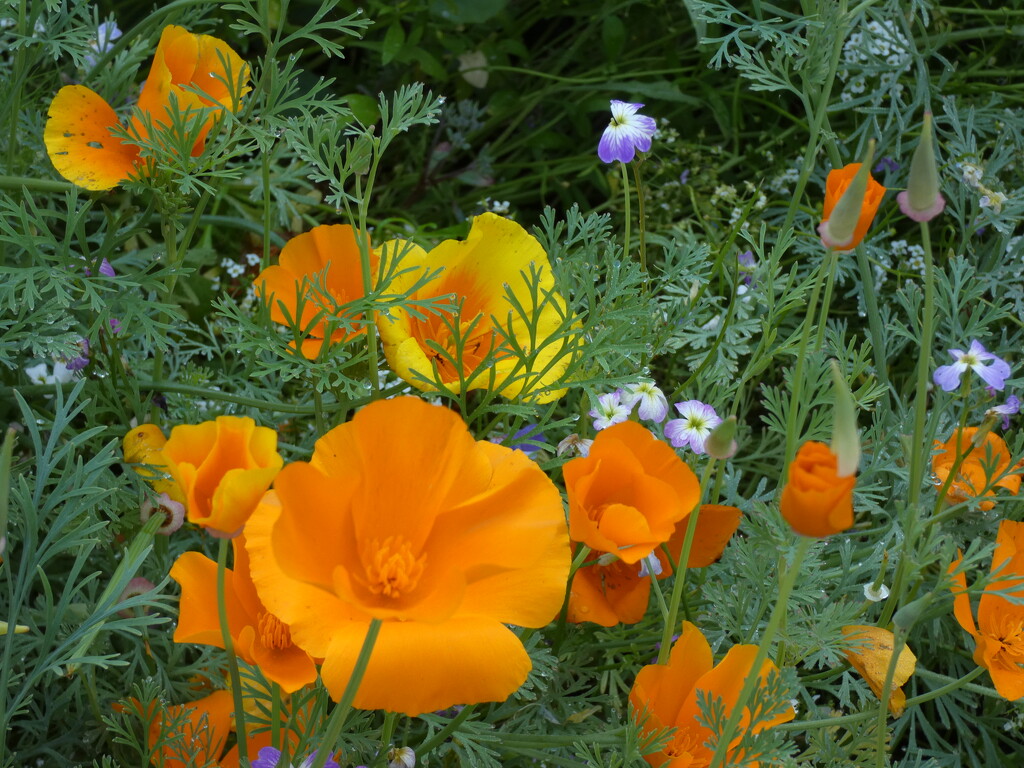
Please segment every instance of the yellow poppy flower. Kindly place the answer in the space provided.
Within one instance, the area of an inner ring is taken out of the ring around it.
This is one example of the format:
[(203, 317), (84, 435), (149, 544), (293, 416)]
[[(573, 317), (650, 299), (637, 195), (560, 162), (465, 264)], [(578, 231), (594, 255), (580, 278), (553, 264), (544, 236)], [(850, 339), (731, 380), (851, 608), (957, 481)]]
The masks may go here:
[(450, 295), (456, 311), (417, 317), (399, 306), (377, 315), (377, 325), (389, 365), (401, 378), (423, 391), (489, 389), (507, 398), (524, 398), (540, 403), (553, 401), (566, 392), (562, 384), (575, 344), (574, 335), (565, 333), (568, 326), (566, 301), (554, 290), (554, 277), (546, 254), (541, 244), (515, 221), (489, 213), (476, 217), (465, 241), (446, 240), (428, 252), (410, 243), (394, 241), (384, 246), (384, 258), (401, 258), (399, 273), (390, 286), (394, 294), (410, 291), (424, 275), (440, 271), (437, 277), (409, 295), (413, 301), (436, 300)]

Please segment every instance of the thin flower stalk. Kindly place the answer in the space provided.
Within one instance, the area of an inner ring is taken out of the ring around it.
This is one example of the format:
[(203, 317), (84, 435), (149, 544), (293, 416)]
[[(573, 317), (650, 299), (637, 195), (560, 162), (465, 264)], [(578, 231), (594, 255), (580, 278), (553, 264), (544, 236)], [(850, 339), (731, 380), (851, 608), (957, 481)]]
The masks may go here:
[(248, 748), (246, 734), (245, 711), (238, 662), (234, 649), (234, 643), (231, 634), (228, 620), (226, 596), (226, 567), (227, 553), (230, 542), (226, 537), (219, 540), (217, 567), (217, 606), (222, 640), (226, 654), (234, 706), (235, 728), (238, 735), (238, 748), (240, 763), (244, 765), (248, 762)]
[[(760, 669), (767, 657), (776, 633), (781, 625), (787, 609), (789, 597), (813, 539), (806, 537), (799, 537), (793, 561), (785, 571), (779, 586), (779, 591), (776, 602), (758, 648), (758, 652), (750, 669)], [(736, 732), (751, 696), (759, 683), (759, 678), (755, 675), (750, 675), (746, 680), (735, 707), (719, 737), (718, 744), (709, 768), (724, 768), (726, 755)]]
[(331, 747), (338, 742), (348, 716), (352, 708), (352, 704), (368, 665), (372, 651), (382, 624), (382, 620), (375, 618), (370, 621), (366, 636), (343, 694), (331, 714), (316, 758), (310, 768), (323, 768), (330, 756)]
[[(668, 606), (667, 617), (663, 630), (657, 663), (666, 665), (672, 644), (672, 636), (678, 624), (678, 616), (683, 594), (690, 554), (695, 536), (702, 500), (706, 494), (712, 474), (717, 463), (717, 459), (711, 458), (705, 468), (700, 481), (701, 497), (693, 511), (689, 515), (684, 542), (677, 562), (673, 564), (674, 578), (673, 589)], [(752, 669), (760, 668), (754, 665)], [(657, 584), (651, 584), (656, 588)]]

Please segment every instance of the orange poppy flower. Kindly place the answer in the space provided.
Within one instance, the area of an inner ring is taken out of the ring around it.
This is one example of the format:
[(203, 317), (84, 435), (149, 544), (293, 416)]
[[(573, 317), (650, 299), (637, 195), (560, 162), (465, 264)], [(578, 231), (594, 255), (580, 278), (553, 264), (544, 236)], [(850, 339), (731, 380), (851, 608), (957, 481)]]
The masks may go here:
[[(629, 695), (629, 701), (636, 717), (648, 716), (642, 725), (644, 733), (675, 727), (668, 743), (658, 752), (645, 755), (647, 762), (655, 768), (691, 768), (709, 765), (714, 753), (706, 744), (714, 733), (700, 721), (699, 692), (721, 699), (728, 717), (735, 706), (746, 679), (750, 676), (757, 651), (757, 645), (735, 645), (718, 664), (714, 665), (710, 646), (699, 629), (691, 623), (684, 621), (681, 635), (674, 645), (667, 665), (647, 665), (640, 670)], [(771, 718), (751, 724), (751, 714), (748, 707), (741, 722), (741, 729), (756, 733), (794, 719), (795, 713), (791, 706), (787, 706)], [(763, 684), (768, 675), (777, 669), (770, 660), (765, 660), (757, 674)], [(734, 749), (742, 736), (738, 735), (731, 746), (733, 750), (727, 756), (726, 765), (732, 765), (742, 757)]]
[[(866, 192), (860, 207), (860, 213), (850, 241), (832, 247), (839, 250), (851, 250), (862, 242), (873, 221), (886, 189), (869, 174)], [(828, 222), (837, 204), (861, 167), (861, 163), (851, 163), (840, 169), (833, 169), (828, 175), (826, 182), (826, 190), (822, 223)]]
[(965, 573), (958, 572), (963, 558), (958, 555), (949, 568), (954, 584), (954, 615), (960, 625), (973, 636), (975, 642), (974, 659), (977, 664), (988, 669), (997, 692), (1009, 701), (1017, 701), (1024, 696), (1024, 604), (1011, 602), (1009, 598), (1024, 599), (1024, 523), (1004, 520), (999, 525), (990, 573), (999, 576), (989, 583), (980, 599), (976, 625), (968, 593)]
[[(364, 333), (366, 322), (363, 316), (344, 312), (343, 305), (364, 297), (364, 285), (359, 246), (354, 229), (347, 225), (320, 225), (289, 240), (280, 253), (279, 264), (263, 270), (254, 282), (254, 289), (265, 296), (272, 320), (277, 323), (297, 326), (309, 336), (301, 342), (301, 351), (307, 359), (316, 359), (328, 334), (328, 317), (342, 318), (348, 327), (334, 327), (329, 336), (331, 343), (342, 343)], [(370, 253), (373, 276), (377, 273), (377, 255), (371, 249)], [(327, 296), (315, 288), (321, 274)], [(302, 312), (298, 311), (299, 294), (304, 296)]]
[[(640, 621), (647, 611), (652, 580), (638, 563), (629, 564), (616, 557), (607, 566), (597, 562), (579, 569), (574, 576), (569, 598), (567, 620), (574, 623), (591, 622), (608, 627), (619, 623), (630, 624)], [(736, 507), (721, 505), (702, 505), (687, 565), (688, 568), (704, 567), (718, 560), (740, 521), (742, 512)], [(674, 561), (680, 557), (689, 520), (688, 516), (678, 523), (667, 545)], [(661, 547), (654, 550), (660, 565), (659, 581), (673, 574), (672, 564)], [(601, 560), (602, 552), (592, 552), (592, 559)]]
[(354, 703), (358, 707), (416, 715), (460, 704), (503, 700), (523, 683), (532, 665), (519, 639), (504, 624), (541, 628), (553, 619), (562, 605), (570, 561), (570, 551), (560, 493), (539, 467), (521, 452), (474, 438), (456, 413), (409, 396), (372, 403), (318, 440), (311, 461), (286, 465), (244, 529), (253, 577), (262, 604), (289, 625), (294, 642), (315, 658), (325, 658), (320, 677), (335, 700), (344, 691), (372, 618), (383, 623)]
[(390, 285), (394, 293), (410, 292), (423, 275), (440, 271), (440, 275), (411, 294), (413, 300), (435, 300), (450, 295), (459, 308), (453, 313), (430, 313), (416, 317), (399, 306), (378, 314), (377, 325), (389, 365), (404, 380), (423, 391), (436, 391), (440, 386), (451, 390), (492, 389), (507, 398), (525, 397), (539, 403), (551, 402), (564, 395), (565, 387), (558, 387), (568, 367), (576, 343), (564, 333), (567, 311), (565, 300), (554, 290), (554, 278), (543, 246), (518, 223), (487, 212), (475, 218), (465, 241), (445, 240), (428, 253), (411, 243), (389, 242), (386, 253), (392, 257), (402, 254), (401, 271)]
[(218, 690), (205, 697), (185, 705), (173, 705), (161, 707), (154, 701), (149, 702), (145, 709), (137, 700), (131, 700), (145, 721), (149, 722), (147, 744), (151, 751), (159, 744), (151, 759), (151, 764), (159, 768), (185, 768), (189, 766), (216, 766), (222, 756), (228, 738), (232, 729), (234, 707), (232, 693), (227, 690)]
[(838, 475), (838, 460), (828, 446), (820, 442), (808, 441), (802, 445), (789, 468), (787, 483), (783, 489), (780, 501), (780, 509), (783, 517), (798, 534), (811, 537), (825, 537), (850, 528), (854, 523), (852, 501), (855, 475), (842, 476)]
[(221, 416), (198, 425), (180, 425), (174, 428), (160, 453), (169, 472), (184, 496), (188, 521), (210, 529), (211, 534), (217, 536), (232, 536), (238, 533), (283, 464), (283, 460), (276, 450), (277, 436), (273, 429), (258, 426), (249, 417)]
[(637, 563), (672, 536), (678, 522), (686, 518), (700, 501), (699, 482), (693, 472), (668, 445), (659, 440), (647, 429), (635, 422), (625, 421), (598, 432), (588, 456), (575, 458), (564, 465), (563, 472), (569, 503), (570, 534), (572, 539), (602, 552), (612, 552), (627, 564)]
[[(178, 26), (171, 25), (164, 28), (147, 79), (139, 97), (138, 110), (149, 118), (154, 126), (167, 131), (172, 125), (172, 97), (180, 113), (211, 107), (233, 111), (239, 108), (238, 99), (250, 90), (248, 65), (224, 42), (212, 36), (193, 34)], [(115, 136), (111, 131), (120, 124), (115, 111), (103, 98), (85, 86), (73, 85), (61, 89), (50, 104), (44, 136), (47, 151), (57, 171), (72, 183), (90, 190), (108, 190), (121, 183), (140, 167), (140, 147)], [(210, 115), (199, 129), (192, 148), (193, 157), (203, 152), (206, 137), (217, 117), (215, 113)], [(132, 130), (142, 138), (148, 137), (144, 121), (136, 114), (130, 119)]]
[[(842, 634), (853, 643), (844, 654), (848, 661), (866, 681), (876, 696), (881, 697), (895, 645), (894, 636), (891, 631), (877, 627), (864, 625), (851, 625), (842, 627)], [(895, 717), (899, 717), (905, 709), (906, 697), (901, 687), (913, 674), (916, 664), (916, 657), (905, 644), (898, 657), (891, 684), (888, 708)]]
[[(292, 642), (289, 628), (265, 608), (257, 595), (250, 573), (249, 558), (244, 546), (244, 536), (239, 535), (232, 542), (234, 553), (234, 569), (226, 570), (225, 599), (229, 629), (233, 642), (234, 652), (248, 663), (259, 667), (266, 678), (279, 684), (285, 692), (290, 693), (315, 680), (317, 673), (313, 660)], [(219, 619), (217, 589), (217, 563), (198, 552), (187, 552), (179, 556), (170, 571), (170, 576), (182, 586), (178, 622), (174, 634), (175, 642), (204, 644), (224, 648)]]
[(995, 488), (1002, 488), (1017, 496), (1021, 485), (1021, 475), (1016, 471), (1009, 473), (1011, 455), (1003, 439), (991, 431), (986, 434), (981, 445), (973, 445), (978, 428), (968, 427), (959, 432), (955, 431), (945, 443), (935, 441), (934, 446), (939, 451), (933, 455), (931, 460), (933, 483), (940, 489), (945, 483), (958, 455), (969, 448), (968, 452), (946, 492), (946, 500), (953, 505), (975, 497), (982, 493), (986, 498), (978, 502), (980, 509), (987, 511), (995, 507), (995, 502), (986, 497), (995, 497)]

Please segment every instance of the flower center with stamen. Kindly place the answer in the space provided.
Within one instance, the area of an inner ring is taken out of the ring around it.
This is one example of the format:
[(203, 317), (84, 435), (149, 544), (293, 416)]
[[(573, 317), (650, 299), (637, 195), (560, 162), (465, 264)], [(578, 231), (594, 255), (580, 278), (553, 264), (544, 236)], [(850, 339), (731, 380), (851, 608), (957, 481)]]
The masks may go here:
[(710, 764), (710, 753), (702, 744), (702, 740), (699, 733), (694, 733), (679, 727), (664, 753), (674, 759), (689, 758), (689, 762), (683, 763), (690, 768), (707, 768)]
[(1010, 656), (1017, 663), (1024, 663), (1024, 622), (1007, 617), (1003, 617), (999, 630), (995, 637), (1003, 646), (1003, 652)]
[(382, 542), (377, 539), (372, 539), (361, 546), (361, 558), (365, 568), (367, 588), (373, 593), (397, 599), (415, 589), (425, 567), (426, 555), (415, 556), (410, 543), (401, 536), (389, 536)]
[(285, 650), (293, 645), (289, 627), (278, 618), (269, 612), (261, 612), (257, 619), (257, 632), (263, 646), (271, 650)]

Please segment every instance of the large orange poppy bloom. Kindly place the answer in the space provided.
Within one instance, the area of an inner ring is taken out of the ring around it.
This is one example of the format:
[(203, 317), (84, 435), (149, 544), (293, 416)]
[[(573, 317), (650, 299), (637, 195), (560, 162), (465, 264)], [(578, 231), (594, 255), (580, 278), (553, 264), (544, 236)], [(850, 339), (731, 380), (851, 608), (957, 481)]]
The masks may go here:
[(393, 242), (385, 245), (386, 258), (401, 258), (399, 273), (390, 286), (397, 295), (411, 290), (422, 277), (440, 271), (440, 275), (409, 295), (412, 300), (435, 300), (448, 296), (458, 308), (455, 312), (431, 313), (417, 317), (399, 306), (377, 315), (377, 325), (389, 365), (402, 378), (422, 391), (490, 389), (507, 398), (521, 397), (541, 403), (557, 400), (565, 391), (562, 381), (575, 348), (575, 339), (566, 333), (567, 306), (556, 290), (547, 255), (539, 242), (516, 222), (487, 212), (475, 218), (465, 241), (445, 240), (428, 253), (411, 243)]
[[(157, 129), (168, 130), (172, 123), (172, 99), (181, 113), (212, 107), (237, 112), (240, 97), (250, 90), (248, 65), (224, 42), (212, 36), (193, 34), (181, 27), (171, 25), (164, 28), (147, 78), (138, 100), (138, 113), (129, 120), (133, 131), (146, 139), (147, 130), (139, 114), (147, 115)], [(74, 184), (90, 190), (108, 190), (120, 184), (140, 167), (140, 147), (114, 136), (111, 130), (120, 125), (115, 111), (103, 98), (85, 86), (73, 85), (61, 89), (50, 104), (44, 136), (47, 151), (57, 171)], [(207, 134), (218, 116), (210, 114), (199, 129), (192, 148), (193, 157), (203, 152)]]
[[(324, 342), (328, 337), (328, 317), (342, 318), (348, 327), (335, 327), (329, 334), (331, 343), (345, 342), (365, 332), (366, 319), (360, 314), (346, 313), (342, 306), (365, 296), (360, 252), (354, 229), (347, 225), (320, 225), (289, 240), (281, 251), (278, 264), (263, 270), (254, 282), (254, 290), (264, 293), (273, 322), (297, 326), (309, 336), (301, 342), (301, 351), (307, 359), (316, 359)], [(376, 275), (377, 254), (370, 250), (372, 279)], [(316, 288), (321, 277), (326, 294)], [(297, 310), (300, 294), (303, 299), (302, 313)]]
[(959, 568), (963, 559), (959, 555), (949, 568), (954, 584), (954, 615), (960, 625), (973, 636), (975, 642), (974, 659), (977, 664), (988, 669), (997, 692), (1009, 701), (1016, 701), (1024, 697), (1024, 604), (1011, 602), (1008, 597), (1024, 600), (1024, 523), (1004, 520), (999, 525), (990, 573), (998, 577), (990, 582), (980, 599), (976, 624), (967, 591), (966, 576)]
[(789, 468), (787, 483), (783, 489), (780, 501), (780, 509), (783, 517), (797, 533), (805, 536), (822, 538), (850, 528), (854, 522), (852, 502), (855, 475), (842, 476), (838, 475), (838, 460), (827, 445), (809, 440), (801, 446)]
[[(313, 660), (292, 642), (289, 628), (265, 608), (257, 594), (250, 575), (249, 560), (244, 544), (244, 536), (238, 536), (232, 542), (235, 557), (233, 570), (227, 568), (225, 580), (225, 603), (234, 652), (248, 663), (259, 666), (266, 678), (279, 684), (285, 692), (290, 693), (315, 680), (317, 673)], [(199, 552), (187, 552), (179, 556), (170, 571), (170, 576), (182, 586), (178, 622), (174, 634), (175, 642), (204, 644), (224, 648), (219, 619), (217, 589), (217, 563)]]
[(977, 503), (981, 510), (988, 511), (995, 507), (995, 501), (986, 498), (995, 496), (995, 488), (1002, 488), (1015, 495), (1020, 491), (1021, 475), (1016, 472), (1006, 473), (1010, 466), (1011, 455), (1003, 439), (991, 431), (986, 434), (980, 446), (973, 445), (978, 428), (969, 427), (953, 433), (945, 443), (935, 441), (934, 446), (938, 451), (931, 458), (933, 482), (940, 489), (945, 483), (958, 455), (970, 448), (946, 492), (946, 500), (953, 505), (983, 494), (985, 498)]
[(575, 458), (564, 465), (563, 471), (569, 502), (570, 531), (572, 539), (602, 552), (614, 552), (625, 564), (637, 563), (672, 536), (679, 521), (687, 517), (700, 501), (699, 482), (692, 471), (667, 444), (659, 440), (647, 429), (635, 422), (625, 421), (599, 432), (592, 445), (588, 456)]
[(164, 464), (184, 497), (188, 519), (192, 523), (208, 528), (213, 535), (232, 536), (237, 534), (283, 464), (283, 460), (277, 451), (277, 433), (270, 428), (257, 426), (249, 417), (221, 416), (214, 420), (195, 425), (177, 425), (160, 452)]
[[(646, 713), (648, 717), (643, 726), (644, 734), (671, 727), (676, 728), (667, 745), (659, 751), (644, 756), (653, 768), (692, 768), (709, 765), (714, 753), (706, 744), (713, 734), (709, 728), (701, 723), (698, 691), (722, 699), (727, 718), (734, 708), (746, 680), (752, 673), (752, 667), (758, 650), (756, 645), (733, 645), (719, 664), (714, 665), (710, 646), (699, 629), (691, 623), (684, 621), (682, 633), (674, 645), (667, 665), (647, 665), (641, 669), (629, 694), (630, 704), (636, 717)], [(745, 711), (740, 728), (759, 732), (794, 719), (795, 713), (791, 706), (787, 706), (770, 719), (750, 724), (750, 710)], [(769, 674), (777, 669), (770, 660), (766, 660), (757, 674), (762, 683)], [(725, 763), (730, 766), (737, 756), (731, 753)], [(732, 746), (742, 738), (737, 734)]]
[(374, 402), (318, 440), (311, 461), (286, 465), (248, 522), (245, 532), (254, 582), (263, 604), (289, 625), (294, 642), (314, 657), (324, 659), (320, 677), (335, 700), (345, 689), (372, 618), (383, 622), (354, 706), (415, 715), (459, 704), (503, 700), (524, 682), (532, 664), (519, 639), (504, 624), (539, 628), (552, 620), (561, 607), (571, 557), (560, 493), (537, 465), (521, 452), (475, 439), (455, 412), (410, 397)]
[[(869, 174), (867, 190), (860, 208), (860, 213), (851, 241), (835, 247), (839, 250), (851, 250), (863, 241), (871, 225), (887, 189), (879, 183)], [(851, 183), (861, 167), (861, 163), (846, 164), (842, 169), (832, 169), (826, 180), (826, 190), (823, 214), (823, 223), (829, 220), (835, 207)]]
[[(574, 623), (591, 622), (608, 627), (619, 623), (630, 624), (639, 622), (647, 611), (652, 580), (638, 563), (628, 564), (616, 557), (607, 565), (602, 565), (604, 553), (595, 551), (590, 557), (597, 562), (579, 569), (574, 575), (568, 603), (567, 620)], [(719, 558), (741, 519), (741, 511), (736, 507), (721, 505), (702, 505), (687, 565), (688, 569), (708, 566)], [(673, 561), (679, 560), (689, 521), (688, 516), (678, 523), (667, 545)], [(654, 551), (660, 566), (659, 581), (673, 574), (672, 563), (659, 546)]]

